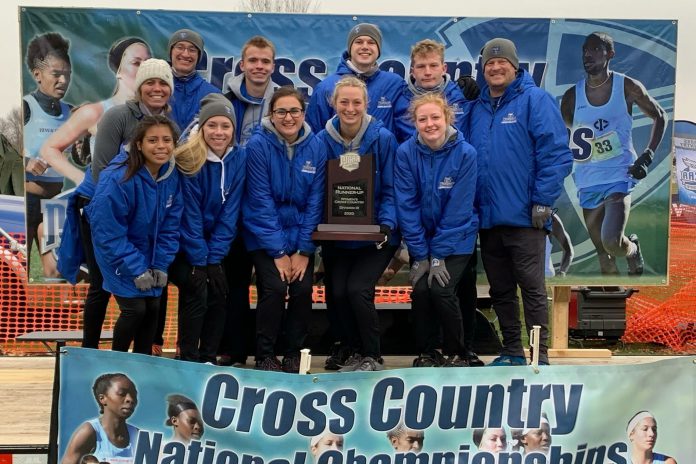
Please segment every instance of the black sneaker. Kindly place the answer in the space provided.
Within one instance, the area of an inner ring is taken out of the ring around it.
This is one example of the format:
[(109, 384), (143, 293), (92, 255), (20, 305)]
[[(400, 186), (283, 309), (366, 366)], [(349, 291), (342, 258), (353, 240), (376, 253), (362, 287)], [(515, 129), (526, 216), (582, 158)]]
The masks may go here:
[(628, 255), (626, 258), (628, 266), (628, 275), (633, 276), (639, 276), (643, 274), (644, 268), (644, 260), (641, 251), (639, 240), (637, 234), (631, 234), (627, 239), (632, 242), (636, 245), (636, 250), (633, 256), (629, 257)]
[(418, 358), (414, 359), (413, 363), (413, 367), (440, 367), (444, 365), (448, 360), (437, 350), (432, 352), (421, 354)]
[(446, 362), (442, 367), (469, 367), (470, 365), (468, 361), (465, 356), (455, 355), (449, 357)]
[(360, 362), (355, 371), (380, 371), (384, 370), (383, 362), (382, 358), (363, 357)]
[(300, 364), (300, 360), (299, 356), (293, 355), (288, 356), (284, 356), (281, 367), (282, 371), (288, 373), (295, 373), (295, 374), (299, 373)]
[(329, 355), (326, 359), (324, 369), (327, 370), (339, 370), (346, 362), (352, 353), (350, 348), (346, 346), (339, 343), (333, 344), (330, 350)]
[(270, 357), (265, 357), (255, 362), (255, 367), (257, 370), (272, 371), (278, 372), (282, 371), (282, 367), (280, 361), (274, 356), (268, 356)]
[(470, 367), (481, 367), (485, 366), (485, 363), (479, 358), (475, 352), (471, 351), (467, 351), (464, 356), (465, 358), (468, 362)]
[(351, 372), (356, 370), (360, 367), (363, 357), (358, 353), (354, 353), (346, 360), (345, 364), (340, 367), (339, 372)]

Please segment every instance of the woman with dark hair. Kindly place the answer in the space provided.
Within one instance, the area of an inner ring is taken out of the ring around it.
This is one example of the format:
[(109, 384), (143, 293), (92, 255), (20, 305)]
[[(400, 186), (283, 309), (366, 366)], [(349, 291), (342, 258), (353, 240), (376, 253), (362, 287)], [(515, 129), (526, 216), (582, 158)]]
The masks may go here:
[(107, 61), (109, 67), (116, 77), (116, 83), (112, 96), (107, 99), (97, 102), (85, 104), (74, 110), (69, 119), (42, 144), (40, 152), (41, 158), (57, 171), (78, 185), (82, 180), (85, 174), (66, 159), (64, 154), (67, 148), (81, 140), (88, 138), (90, 143), (83, 144), (80, 156), (81, 164), (88, 164), (87, 153), (91, 155), (94, 151), (94, 144), (98, 123), (106, 111), (117, 105), (125, 104), (129, 100), (133, 99), (138, 89), (136, 85), (136, 77), (140, 64), (151, 57), (151, 53), (148, 44), (138, 37), (127, 37), (114, 43), (109, 51)]
[(174, 434), (172, 440), (187, 444), (192, 440), (200, 440), (204, 432), (204, 425), (198, 408), (194, 402), (185, 396), (177, 394), (172, 394), (167, 397), (167, 416), (166, 425), (173, 427)]
[(511, 430), (513, 445), (512, 447), (513, 451), (520, 451), (526, 454), (533, 452), (545, 454), (549, 452), (551, 446), (552, 440), (549, 421), (546, 414), (542, 412), (539, 427), (533, 428), (515, 429)]
[[(305, 103), (301, 93), (291, 87), (280, 87), (270, 100), (269, 115), (262, 120), (261, 127), (247, 144), (247, 175), (246, 200), (243, 204), (244, 240), (254, 262), (258, 292), (257, 317), (256, 368), (263, 370), (293, 372), (299, 372), (299, 356), (307, 334), (312, 302), (312, 283), (315, 246), (310, 237), (322, 217), (326, 154), (321, 141), (315, 137), (305, 120)], [(276, 356), (275, 345), (282, 333), (282, 352), (284, 356), (282, 366)]]
[(94, 397), (99, 407), (100, 416), (85, 422), (76, 429), (71, 438), (62, 459), (62, 464), (79, 464), (83, 458), (91, 455), (101, 462), (113, 462), (124, 463), (133, 462), (138, 434), (138, 428), (126, 422), (133, 414), (138, 403), (137, 390), (133, 382), (124, 373), (110, 373), (99, 376), (95, 381), (92, 388)]
[(167, 282), (167, 271), (179, 247), (179, 229), (183, 203), (180, 193), (179, 176), (172, 156), (177, 133), (174, 123), (164, 116), (145, 116), (135, 129), (135, 133), (129, 144), (128, 157), (122, 162), (113, 164), (102, 172), (94, 196), (86, 208), (92, 231), (95, 257), (104, 279), (103, 288), (115, 296), (121, 311), (114, 327), (113, 350), (127, 351), (133, 341), (133, 352), (150, 354), (157, 322), (160, 295)]

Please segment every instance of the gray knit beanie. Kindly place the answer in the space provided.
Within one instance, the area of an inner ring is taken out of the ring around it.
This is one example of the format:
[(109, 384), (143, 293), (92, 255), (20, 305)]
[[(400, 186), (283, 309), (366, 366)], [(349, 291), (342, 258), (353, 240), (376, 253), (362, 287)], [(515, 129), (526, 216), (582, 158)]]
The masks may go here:
[(203, 56), (204, 45), (204, 41), (201, 35), (194, 31), (189, 29), (180, 29), (172, 34), (171, 38), (170, 36), (168, 47), (170, 60), (171, 58), (171, 53), (172, 49), (178, 42), (185, 41), (192, 43), (198, 50), (198, 61), (199, 63)]
[(235, 129), (237, 128), (236, 116), (231, 102), (224, 95), (217, 93), (213, 93), (205, 96), (201, 101), (201, 107), (199, 113), (199, 127), (202, 127), (209, 118), (216, 116), (224, 116), (230, 119)]
[(483, 65), (485, 65), (489, 59), (496, 58), (503, 58), (509, 61), (513, 65), (515, 69), (519, 69), (519, 60), (518, 58), (515, 44), (510, 40), (503, 38), (494, 38), (485, 44), (481, 51)]
[(357, 37), (362, 36), (367, 36), (373, 39), (377, 43), (379, 55), (381, 55), (382, 43), (382, 34), (380, 30), (377, 25), (372, 24), (368, 23), (361, 23), (354, 26), (350, 31), (348, 35), (347, 42), (347, 50), (349, 54), (353, 42)]

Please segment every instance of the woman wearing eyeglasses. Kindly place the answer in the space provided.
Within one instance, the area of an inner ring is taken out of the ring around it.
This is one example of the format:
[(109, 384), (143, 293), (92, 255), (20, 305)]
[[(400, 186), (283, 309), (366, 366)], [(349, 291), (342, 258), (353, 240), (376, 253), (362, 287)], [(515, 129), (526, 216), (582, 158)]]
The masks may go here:
[[(310, 237), (320, 221), (322, 214), (326, 156), (321, 141), (315, 137), (305, 119), (305, 103), (300, 92), (291, 87), (281, 87), (272, 96), (267, 117), (263, 118), (260, 128), (249, 141), (247, 147), (247, 176), (246, 197), (243, 205), (244, 239), (255, 266), (258, 295), (257, 309), (256, 369), (274, 371), (299, 372), (299, 353), (306, 337), (312, 301), (312, 281), (315, 246)], [(276, 356), (275, 347), (281, 333), (280, 347), (283, 357), (282, 365)]]

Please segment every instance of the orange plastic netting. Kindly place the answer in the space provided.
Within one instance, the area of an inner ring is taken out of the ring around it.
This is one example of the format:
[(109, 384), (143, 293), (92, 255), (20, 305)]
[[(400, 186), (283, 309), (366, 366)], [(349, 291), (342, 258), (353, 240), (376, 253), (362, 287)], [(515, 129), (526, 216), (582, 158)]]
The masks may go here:
[[(673, 208), (672, 216), (669, 263), (670, 269), (670, 282), (668, 286), (658, 287), (640, 287), (638, 292), (627, 301), (627, 326), (623, 340), (628, 343), (643, 342), (653, 342), (663, 344), (678, 352), (696, 353), (696, 259), (696, 207)], [(40, 342), (20, 342), (15, 339), (18, 335), (34, 331), (68, 331), (81, 329), (81, 310), (87, 288), (84, 284), (73, 287), (69, 285), (26, 285), (26, 262), (18, 253), (10, 251), (7, 239), (0, 237), (0, 353), (11, 354), (41, 351), (46, 350)], [(175, 347), (177, 319), (176, 314), (178, 292), (175, 286), (169, 286), (168, 315), (164, 335), (166, 349)], [(408, 303), (410, 299), (410, 287), (377, 287), (376, 303)], [(116, 301), (111, 299), (103, 329), (112, 329), (118, 314)], [(316, 303), (325, 303), (324, 287), (315, 286), (312, 300)], [(250, 287), (250, 301), (256, 302), (256, 289)], [(18, 240), (23, 241), (23, 236), (15, 236)]]

